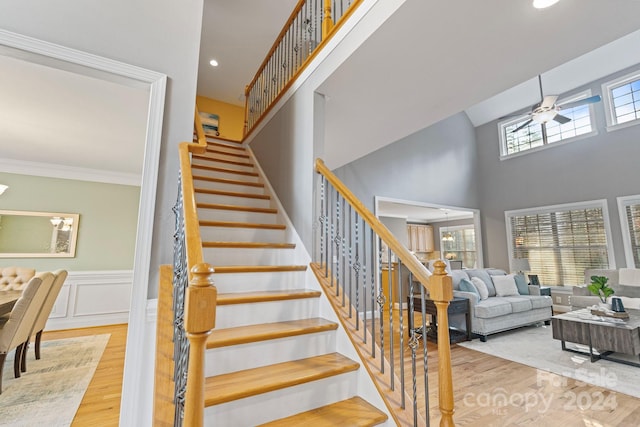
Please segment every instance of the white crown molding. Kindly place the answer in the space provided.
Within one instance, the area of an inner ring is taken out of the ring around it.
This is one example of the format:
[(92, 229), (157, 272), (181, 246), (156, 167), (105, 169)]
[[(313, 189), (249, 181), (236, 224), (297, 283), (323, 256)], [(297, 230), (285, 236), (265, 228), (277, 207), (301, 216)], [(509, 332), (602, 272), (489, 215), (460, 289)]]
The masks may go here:
[(116, 172), (46, 163), (24, 161), (4, 158), (0, 158), (0, 172), (54, 178), (68, 179), (95, 182), (136, 186), (141, 186), (142, 177), (138, 174)]

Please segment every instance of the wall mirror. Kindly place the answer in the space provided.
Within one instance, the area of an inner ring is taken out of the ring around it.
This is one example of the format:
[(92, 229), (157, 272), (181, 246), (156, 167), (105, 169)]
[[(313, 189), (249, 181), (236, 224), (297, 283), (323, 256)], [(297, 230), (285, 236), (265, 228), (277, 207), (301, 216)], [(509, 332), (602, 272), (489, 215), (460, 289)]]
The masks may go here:
[(76, 244), (79, 221), (79, 214), (53, 212), (35, 212), (0, 210), (0, 258), (51, 257), (75, 257)]

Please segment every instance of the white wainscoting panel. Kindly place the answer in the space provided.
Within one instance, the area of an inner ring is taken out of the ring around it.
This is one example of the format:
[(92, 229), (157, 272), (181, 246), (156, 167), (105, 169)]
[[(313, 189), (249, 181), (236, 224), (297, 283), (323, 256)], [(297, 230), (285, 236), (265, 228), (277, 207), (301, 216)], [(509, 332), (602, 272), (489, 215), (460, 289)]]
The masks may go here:
[(70, 272), (60, 292), (46, 326), (44, 330), (54, 330), (115, 324), (128, 322), (133, 278), (133, 270), (114, 270), (112, 271), (88, 271)]

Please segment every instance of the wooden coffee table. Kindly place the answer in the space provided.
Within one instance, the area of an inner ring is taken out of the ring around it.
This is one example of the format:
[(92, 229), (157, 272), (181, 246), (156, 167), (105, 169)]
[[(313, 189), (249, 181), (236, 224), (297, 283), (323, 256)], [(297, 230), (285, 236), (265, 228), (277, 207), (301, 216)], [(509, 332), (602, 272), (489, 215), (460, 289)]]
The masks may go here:
[[(628, 309), (629, 319), (623, 320), (597, 316), (591, 316), (591, 310), (587, 308), (553, 316), (552, 321), (553, 338), (562, 341), (562, 350), (589, 355), (592, 362), (603, 359), (640, 367), (640, 363), (622, 359), (611, 357), (612, 353), (621, 353), (640, 357), (640, 310)], [(565, 347), (565, 342), (570, 342), (589, 346), (589, 353)], [(593, 349), (597, 350), (596, 354)]]

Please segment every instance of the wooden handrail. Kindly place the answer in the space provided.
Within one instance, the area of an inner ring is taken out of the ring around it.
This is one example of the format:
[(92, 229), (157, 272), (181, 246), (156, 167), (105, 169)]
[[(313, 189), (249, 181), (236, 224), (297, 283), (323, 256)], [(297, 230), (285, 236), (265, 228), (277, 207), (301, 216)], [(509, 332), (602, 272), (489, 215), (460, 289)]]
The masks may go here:
[(435, 302), (438, 318), (439, 394), (439, 404), (441, 415), (440, 425), (444, 427), (454, 426), (453, 418), (454, 408), (449, 336), (448, 309), (449, 304), (453, 297), (452, 279), (444, 272), (445, 264), (441, 261), (435, 262), (435, 271), (433, 275), (429, 275), (427, 268), (414, 257), (406, 247), (399, 242), (388, 229), (337, 177), (325, 164), (321, 159), (316, 159), (315, 166), (317, 172), (324, 176), (327, 180), (354, 210), (358, 213), (377, 235), (383, 240), (396, 256), (411, 272), (414, 278), (422, 284), (428, 290), (430, 298)]
[(245, 88), (245, 130), (243, 140), (247, 138), (251, 132), (262, 120), (279, 100), (282, 96), (292, 85), (294, 81), (298, 78), (319, 52), (348, 19), (362, 2), (364, 0), (354, 0), (337, 22), (323, 20), (321, 31), (321, 41), (311, 53), (303, 62), (295, 73), (291, 77), (271, 103), (263, 112), (258, 120), (252, 125), (251, 129), (248, 128), (249, 98), (250, 91), (258, 80), (273, 54), (277, 48), (282, 38), (286, 33), (302, 7), (306, 0), (300, 0), (281, 31), (250, 83)]
[(206, 152), (207, 142), (196, 105), (194, 121), (198, 143), (184, 142), (179, 145), (179, 155), (181, 175), (181, 188), (182, 194), (185, 238), (186, 262), (189, 273), (189, 285), (186, 291), (184, 309), (184, 328), (190, 344), (189, 365), (187, 376), (184, 412), (184, 425), (191, 427), (201, 427), (204, 423), (204, 357), (207, 338), (215, 325), (217, 291), (211, 275), (215, 270), (208, 264), (203, 262), (202, 243), (196, 205), (191, 164), (190, 153), (202, 154)]

